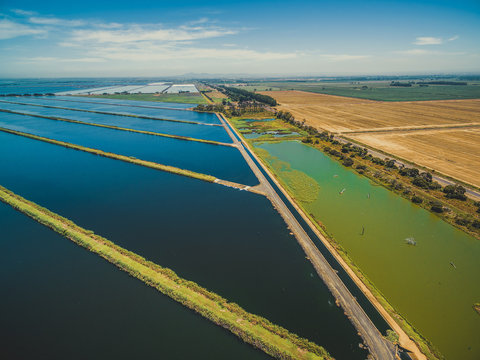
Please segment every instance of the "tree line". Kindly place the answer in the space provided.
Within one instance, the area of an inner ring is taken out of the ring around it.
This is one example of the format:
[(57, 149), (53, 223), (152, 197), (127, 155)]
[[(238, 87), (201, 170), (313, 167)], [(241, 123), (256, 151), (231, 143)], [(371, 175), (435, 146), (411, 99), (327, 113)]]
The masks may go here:
[(246, 90), (235, 87), (219, 86), (218, 89), (227, 96), (233, 101), (241, 103), (242, 102), (257, 102), (265, 104), (271, 106), (277, 106), (277, 101), (273, 98), (271, 96), (260, 94)]

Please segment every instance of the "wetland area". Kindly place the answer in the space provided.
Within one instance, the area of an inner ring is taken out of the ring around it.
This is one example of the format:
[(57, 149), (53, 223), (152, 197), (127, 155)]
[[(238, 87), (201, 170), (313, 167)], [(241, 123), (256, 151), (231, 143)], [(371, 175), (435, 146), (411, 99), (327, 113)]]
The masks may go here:
[[(324, 348), (336, 359), (364, 359), (369, 354), (356, 330), (318, 275), (280, 215), (265, 196), (131, 164), (0, 131), (0, 185), (155, 263), (172, 269), (180, 276), (192, 281)], [(257, 153), (302, 208), (319, 223), (392, 306), (449, 359), (475, 360), (480, 356), (477, 335), (480, 331), (480, 323), (472, 305), (480, 300), (479, 273), (480, 242), (419, 207), (341, 165), (320, 151), (292, 139), (303, 135), (293, 131), (277, 131), (273, 122), (265, 128), (245, 134)], [(265, 354), (124, 273), (92, 254), (0, 203), (0, 222), (9, 229), (1, 241), (3, 274), (15, 274), (0, 277), (10, 296), (2, 297), (2, 307), (12, 309), (5, 320), (15, 331), (3, 336), (7, 353), (17, 353), (21, 342), (31, 343), (20, 355), (26, 358), (37, 351), (41, 343), (55, 337), (60, 354), (71, 357), (72, 338), (83, 336), (92, 321), (101, 323), (86, 339), (89, 345), (73, 357), (94, 351), (100, 358), (113, 350), (119, 359), (140, 354), (148, 356), (159, 349), (170, 358), (200, 357), (217, 358), (269, 358)], [(18, 113), (0, 112), (0, 127), (206, 174), (254, 187), (259, 182), (215, 114), (189, 111), (190, 105), (60, 96), (56, 97), (2, 97), (0, 108)], [(221, 142), (233, 146), (217, 145), (162, 137), (38, 117), (52, 117)], [(389, 328), (341, 268), (339, 275), (383, 334)], [(333, 267), (337, 265), (324, 246), (316, 240), (319, 248)], [(72, 326), (72, 332), (61, 332), (67, 320)], [(415, 238), (416, 247), (406, 243), (408, 238)], [(24, 288), (14, 286), (18, 282), (32, 286)], [(102, 333), (108, 333), (108, 339), (97, 340)], [(161, 119), (195, 122), (199, 124), (166, 121)], [(32, 336), (40, 327), (42, 337)], [(32, 307), (32, 298), (38, 306)]]

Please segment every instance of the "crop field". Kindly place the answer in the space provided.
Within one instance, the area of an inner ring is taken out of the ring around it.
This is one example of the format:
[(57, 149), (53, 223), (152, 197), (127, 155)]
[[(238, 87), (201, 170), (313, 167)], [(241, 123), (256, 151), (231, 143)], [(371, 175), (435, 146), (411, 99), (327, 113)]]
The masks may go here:
[(469, 128), (471, 129), (459, 130), (423, 131), (404, 133), (397, 133), (399, 132), (376, 134), (372, 133), (351, 135), (351, 138), (373, 147), (381, 149), (387, 152), (409, 160), (423, 166), (429, 167), (473, 185), (480, 186), (480, 182), (479, 178), (480, 172), (480, 128)]
[(348, 137), (375, 148), (437, 171), (476, 186), (480, 186), (480, 100), (421, 101), (417, 102), (381, 102), (296, 91), (273, 91), (264, 93), (274, 97), (281, 104), (278, 109), (289, 111), (300, 121), (304, 120), (309, 125)]
[[(390, 81), (332, 82), (331, 81), (276, 81), (270, 82), (249, 83), (245, 85), (239, 85), (243, 89), (253, 91), (259, 91), (278, 90), (282, 91), (289, 90), (294, 90), (364, 99), (382, 101), (414, 101), (437, 100), (474, 99), (480, 98), (480, 84), (478, 81), (472, 82), (468, 82), (467, 85), (429, 85), (427, 86), (415, 84), (409, 87), (394, 86), (390, 86)], [(400, 81), (403, 83), (407, 81)]]

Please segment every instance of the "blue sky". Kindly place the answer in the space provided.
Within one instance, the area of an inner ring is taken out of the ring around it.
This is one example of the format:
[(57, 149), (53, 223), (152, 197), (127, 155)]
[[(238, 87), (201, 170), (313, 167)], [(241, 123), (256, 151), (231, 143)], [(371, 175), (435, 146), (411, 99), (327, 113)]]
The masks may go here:
[(330, 75), (440, 73), (480, 73), (480, 1), (475, 1), (297, 1), (245, 1), (232, 3), (227, 1), (165, 1), (121, 0), (109, 2), (99, 0), (65, 1), (44, 1), (0, 0), (0, 77), (107, 76), (160, 76), (196, 73), (269, 75)]

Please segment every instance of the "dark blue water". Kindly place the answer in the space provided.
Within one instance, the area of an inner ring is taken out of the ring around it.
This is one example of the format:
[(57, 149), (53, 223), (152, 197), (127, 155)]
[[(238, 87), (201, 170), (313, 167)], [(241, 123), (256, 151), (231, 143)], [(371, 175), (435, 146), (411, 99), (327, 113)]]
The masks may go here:
[(2, 291), (0, 302), (2, 313), (0, 332), (0, 342), (2, 359), (131, 359), (160, 357), (171, 359), (268, 359), (267, 355), (244, 343), (226, 331), (123, 272), (96, 255), (89, 252), (0, 202), (0, 226), (2, 233), (0, 240), (0, 284)]
[(248, 185), (258, 185), (258, 180), (246, 163), (240, 153), (236, 148), (168, 138), (78, 124), (7, 113), (0, 113), (0, 126), (6, 128), (24, 132), (57, 140), (137, 158), (207, 174), (226, 180)]
[(27, 198), (38, 203), (155, 262), (173, 269), (179, 274), (239, 304), (249, 311), (263, 316), (325, 347), (338, 359), (364, 359), (368, 353), (357, 346), (361, 340), (341, 309), (337, 307), (331, 294), (320, 280), (295, 239), (289, 232), (284, 222), (265, 197), (254, 194), (138, 166), (0, 132), (0, 183)]
[(84, 110), (105, 112), (122, 114), (148, 116), (150, 117), (197, 122), (215, 124), (222, 124), (215, 114), (198, 112), (186, 110), (177, 110), (161, 108), (155, 108), (120, 106), (115, 106), (112, 104), (84, 102), (69, 102), (56, 99), (52, 97), (2, 97), (0, 100), (37, 104)]
[[(171, 122), (158, 120), (140, 119), (130, 117), (82, 112), (70, 110), (55, 109), (28, 105), (21, 105), (2, 102), (0, 97), (0, 109), (4, 109), (38, 115), (59, 117), (86, 122), (124, 127), (139, 130), (150, 131), (167, 134), (178, 135), (229, 143), (232, 142), (230, 138), (223, 127)], [(0, 112), (0, 119), (2, 114)]]

